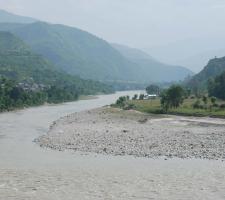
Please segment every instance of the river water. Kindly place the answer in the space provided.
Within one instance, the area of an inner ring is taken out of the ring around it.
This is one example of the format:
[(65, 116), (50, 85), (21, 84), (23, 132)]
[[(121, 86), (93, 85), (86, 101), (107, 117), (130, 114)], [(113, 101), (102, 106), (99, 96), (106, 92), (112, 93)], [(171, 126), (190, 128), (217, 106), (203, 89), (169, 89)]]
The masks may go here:
[(115, 94), (98, 96), (98, 99), (85, 100), (57, 105), (49, 105), (31, 108), (18, 111), (0, 114), (0, 200), (17, 199), (21, 200), (32, 199), (42, 199), (46, 200), (69, 199), (144, 199), (225, 199), (225, 165), (222, 161), (190, 160), (172, 159), (168, 160), (160, 159), (155, 159), (137, 158), (126, 156), (108, 156), (67, 152), (60, 152), (41, 148), (33, 142), (34, 139), (46, 133), (51, 123), (61, 117), (74, 112), (82, 111), (99, 107), (113, 103), (120, 95), (134, 95), (137, 91), (130, 92), (119, 92)]

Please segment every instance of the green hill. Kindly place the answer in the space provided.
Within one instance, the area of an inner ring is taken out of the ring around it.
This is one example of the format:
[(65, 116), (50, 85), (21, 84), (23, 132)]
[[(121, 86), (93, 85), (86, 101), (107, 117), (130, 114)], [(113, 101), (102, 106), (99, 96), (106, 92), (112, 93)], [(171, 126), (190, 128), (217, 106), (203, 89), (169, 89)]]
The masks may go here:
[(0, 32), (0, 76), (11, 80), (15, 83), (15, 87), (19, 87), (24, 90), (31, 92), (41, 92), (46, 94), (48, 98), (48, 102), (59, 102), (75, 100), (79, 95), (84, 94), (94, 94), (99, 92), (103, 92), (107, 93), (112, 91), (110, 87), (98, 82), (89, 80), (83, 80), (78, 77), (72, 76), (67, 74), (63, 72), (58, 71), (53, 64), (32, 52), (28, 46), (21, 40), (16, 37), (12, 34), (7, 32)]
[(201, 89), (206, 89), (207, 87), (207, 83), (209, 79), (213, 79), (217, 76), (225, 72), (225, 57), (221, 57), (223, 58), (216, 58), (209, 61), (207, 65), (206, 65), (202, 71), (197, 74), (189, 81), (188, 80), (188, 85), (193, 88), (196, 87), (200, 88)]
[(140, 50), (121, 45), (115, 44), (113, 44), (113, 47), (117, 49), (122, 55), (138, 66), (138, 72), (144, 80), (148, 80), (152, 82), (164, 82), (177, 81), (185, 79), (188, 75), (193, 75), (193, 72), (183, 67), (179, 66), (174, 66), (168, 65), (161, 63), (146, 53)]
[(136, 65), (128, 61), (120, 53), (110, 46), (107, 42), (88, 33), (75, 28), (59, 25), (54, 25), (41, 22), (36, 22), (38, 23), (29, 24), (20, 28), (15, 28), (12, 32), (26, 42), (36, 53), (40, 54), (55, 64), (58, 68), (71, 74), (78, 75), (83, 78), (103, 81), (107, 80), (117, 80), (136, 81), (138, 77), (135, 73)]

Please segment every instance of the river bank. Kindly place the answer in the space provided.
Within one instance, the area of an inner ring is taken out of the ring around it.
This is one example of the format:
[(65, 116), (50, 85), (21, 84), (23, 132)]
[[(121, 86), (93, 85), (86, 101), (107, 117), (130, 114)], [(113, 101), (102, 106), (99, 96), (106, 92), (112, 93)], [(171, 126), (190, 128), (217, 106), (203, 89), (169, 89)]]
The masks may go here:
[(48, 132), (50, 124), (63, 116), (69, 116), (74, 113), (83, 112), (112, 104), (120, 96), (128, 95), (132, 96), (139, 91), (121, 92), (111, 95), (102, 95), (95, 99), (74, 102), (56, 105), (35, 107), (13, 112), (5, 113), (0, 113), (0, 199), (7, 200), (53, 200), (60, 199), (69, 200), (73, 199), (78, 200), (142, 200), (146, 199), (179, 200), (186, 200), (190, 199), (197, 200), (209, 200), (213, 199), (220, 200), (224, 200), (225, 196), (225, 166), (224, 162), (214, 160), (200, 159), (177, 159), (175, 158), (166, 160), (158, 158), (154, 159), (144, 157), (124, 156), (115, 156), (108, 154), (101, 154), (80, 152), (68, 150), (62, 151), (53, 150), (49, 148), (43, 148), (31, 141), (44, 135)]
[(72, 114), (55, 121), (51, 126), (47, 135), (39, 137), (36, 141), (40, 146), (62, 151), (67, 150), (105, 154), (118, 155), (131, 155), (137, 157), (146, 157), (150, 158), (167, 157), (213, 159), (225, 160), (225, 120), (219, 119), (184, 117), (164, 115), (150, 115), (131, 110), (127, 111), (109, 107), (101, 108)]

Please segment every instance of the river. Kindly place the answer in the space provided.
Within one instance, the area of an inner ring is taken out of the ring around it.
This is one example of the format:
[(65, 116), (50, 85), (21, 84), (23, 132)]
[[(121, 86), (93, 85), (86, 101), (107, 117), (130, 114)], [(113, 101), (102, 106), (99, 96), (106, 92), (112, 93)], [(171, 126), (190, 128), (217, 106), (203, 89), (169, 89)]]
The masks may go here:
[(0, 114), (0, 200), (17, 199), (21, 200), (32, 199), (42, 199), (46, 200), (69, 199), (144, 199), (225, 199), (225, 164), (220, 161), (192, 160), (170, 159), (172, 160), (156, 159), (136, 158), (129, 156), (107, 156), (91, 154), (64, 152), (60, 152), (42, 148), (33, 142), (34, 139), (46, 133), (51, 123), (61, 117), (74, 112), (82, 111), (99, 107), (113, 103), (119, 96), (126, 95), (133, 96), (137, 91), (130, 92), (119, 92), (115, 94), (107, 95), (102, 95), (95, 99), (85, 100), (57, 105), (50, 105), (35, 107), (17, 111)]

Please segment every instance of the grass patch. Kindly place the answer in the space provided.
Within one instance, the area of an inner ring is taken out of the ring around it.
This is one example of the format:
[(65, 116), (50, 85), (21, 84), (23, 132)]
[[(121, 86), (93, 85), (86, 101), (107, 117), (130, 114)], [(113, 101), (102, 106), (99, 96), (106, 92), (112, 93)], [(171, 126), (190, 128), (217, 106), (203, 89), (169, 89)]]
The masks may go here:
[[(193, 106), (197, 99), (191, 99), (189, 98), (184, 100), (183, 104), (179, 107), (175, 109), (169, 109), (167, 113), (168, 114), (178, 115), (189, 116), (200, 116), (204, 117), (205, 116), (214, 117), (225, 118), (225, 109), (224, 109), (217, 107), (213, 107), (209, 102), (206, 107), (207, 108), (201, 109), (194, 109)], [(137, 110), (143, 112), (157, 114), (162, 114), (164, 113), (161, 107), (160, 103), (160, 99), (158, 98), (159, 99), (147, 100), (130, 100), (129, 103), (134, 105), (135, 110)], [(222, 104), (224, 104), (225, 102), (224, 101), (220, 101), (217, 103)]]

